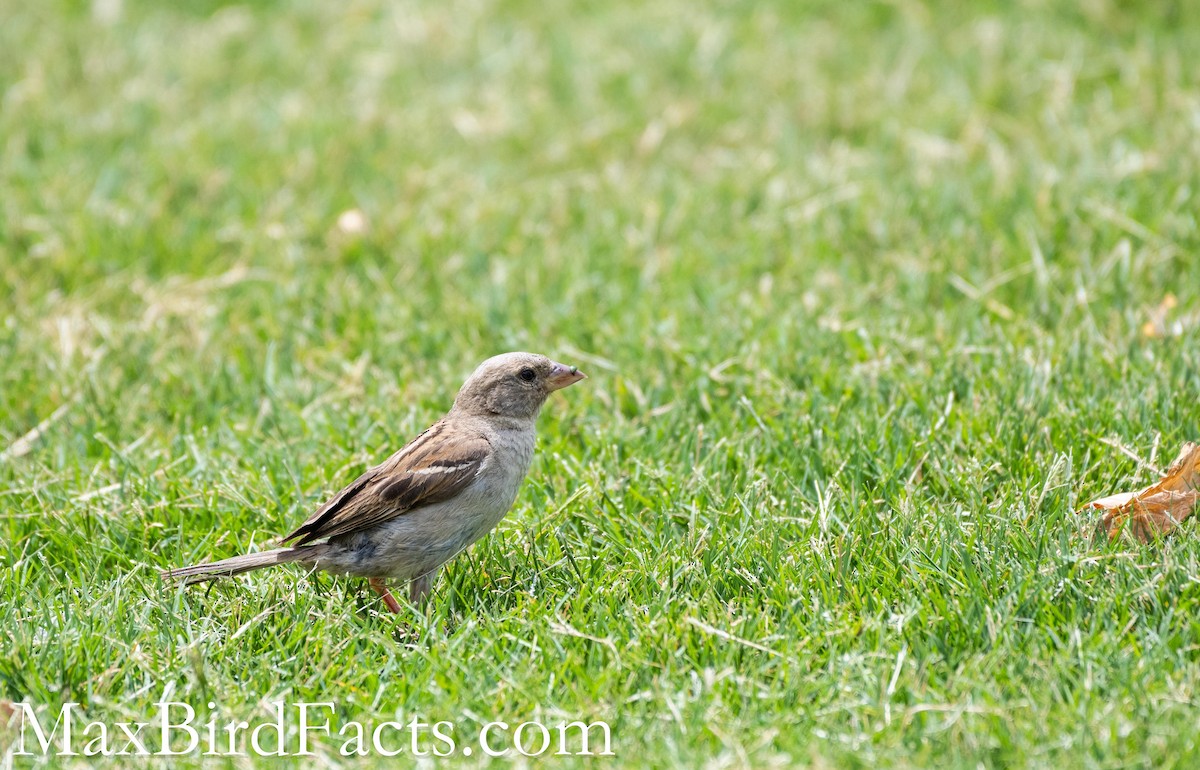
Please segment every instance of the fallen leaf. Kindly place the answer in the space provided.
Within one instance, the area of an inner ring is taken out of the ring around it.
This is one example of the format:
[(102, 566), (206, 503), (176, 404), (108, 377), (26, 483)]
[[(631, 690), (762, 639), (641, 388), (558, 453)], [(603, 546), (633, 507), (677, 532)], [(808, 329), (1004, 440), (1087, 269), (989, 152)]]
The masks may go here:
[(1095, 500), (1084, 507), (1105, 510), (1098, 527), (1112, 537), (1116, 537), (1126, 526), (1135, 537), (1146, 543), (1172, 531), (1200, 505), (1200, 444), (1188, 442), (1184, 445), (1179, 455), (1159, 481), (1136, 492), (1117, 494)]

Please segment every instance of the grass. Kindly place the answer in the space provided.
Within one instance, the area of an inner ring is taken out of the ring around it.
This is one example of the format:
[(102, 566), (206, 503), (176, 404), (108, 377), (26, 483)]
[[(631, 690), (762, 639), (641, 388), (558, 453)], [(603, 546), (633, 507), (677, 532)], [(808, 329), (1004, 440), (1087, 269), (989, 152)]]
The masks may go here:
[[(144, 716), (163, 693), (234, 718), (265, 719), (267, 701), (336, 701), (339, 720), (450, 719), (463, 737), (489, 720), (606, 720), (616, 758), (543, 757), (544, 766), (1193, 766), (1200, 757), (1200, 541), (1193, 526), (1156, 546), (1093, 543), (1086, 500), (1146, 483), (1200, 427), (1200, 140), (1200, 27), (1182, 3), (654, 2), (247, 3), (53, 2), (0, 5), (0, 700), (36, 703), (47, 716), (72, 699), (107, 722)], [(446, 570), (429, 610), (399, 621), (381, 615), (359, 582), (276, 569), (204, 592), (164, 589), (156, 570), (260, 547), (440, 415), (475, 362), (504, 349), (532, 349), (578, 365), (592, 377), (548, 404), (535, 465), (509, 519)], [(1144, 333), (1169, 295), (1165, 333)], [(361, 211), (366, 227), (338, 227), (347, 210)]]

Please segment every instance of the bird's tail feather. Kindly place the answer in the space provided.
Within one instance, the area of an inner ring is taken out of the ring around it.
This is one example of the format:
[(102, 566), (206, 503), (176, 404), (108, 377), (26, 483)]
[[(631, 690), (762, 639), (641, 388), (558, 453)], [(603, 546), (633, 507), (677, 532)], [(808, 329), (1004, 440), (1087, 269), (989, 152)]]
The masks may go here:
[(289, 548), (281, 548), (268, 551), (236, 556), (218, 561), (162, 571), (159, 576), (165, 580), (183, 580), (185, 585), (228, 577), (274, 565), (300, 561), (313, 561), (326, 550), (327, 545), (323, 543), (314, 545)]

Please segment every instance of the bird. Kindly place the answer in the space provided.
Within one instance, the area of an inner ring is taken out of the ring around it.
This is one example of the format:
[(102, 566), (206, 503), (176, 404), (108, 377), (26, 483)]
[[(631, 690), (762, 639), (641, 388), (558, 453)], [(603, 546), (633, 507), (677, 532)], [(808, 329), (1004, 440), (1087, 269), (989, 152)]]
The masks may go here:
[(494, 528), (510, 510), (532, 462), (536, 439), (536, 419), (550, 394), (587, 378), (575, 367), (558, 363), (542, 355), (514, 351), (487, 359), (476, 368), (459, 390), (450, 410), (439, 420), (378, 465), (367, 470), (314, 511), (303, 523), (279, 540), (280, 548), (160, 572), (162, 579), (190, 584), (220, 579), (279, 564), (294, 563), (335, 574), (364, 577), (391, 613), (403, 612), (388, 585), (408, 582), (410, 603), (421, 606), (430, 594), (440, 567)]

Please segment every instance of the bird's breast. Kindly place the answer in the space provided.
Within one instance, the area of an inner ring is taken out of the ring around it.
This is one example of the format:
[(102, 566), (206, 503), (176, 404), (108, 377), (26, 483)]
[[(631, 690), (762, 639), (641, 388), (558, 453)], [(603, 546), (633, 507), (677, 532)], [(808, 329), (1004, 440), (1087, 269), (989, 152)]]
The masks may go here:
[(494, 454), (481, 470), (479, 481), (484, 482), (496, 492), (498, 498), (506, 500), (505, 511), (514, 502), (520, 486), (527, 474), (531, 464), (537, 437), (532, 430), (498, 432), (491, 438)]

